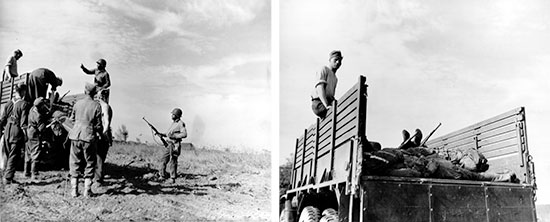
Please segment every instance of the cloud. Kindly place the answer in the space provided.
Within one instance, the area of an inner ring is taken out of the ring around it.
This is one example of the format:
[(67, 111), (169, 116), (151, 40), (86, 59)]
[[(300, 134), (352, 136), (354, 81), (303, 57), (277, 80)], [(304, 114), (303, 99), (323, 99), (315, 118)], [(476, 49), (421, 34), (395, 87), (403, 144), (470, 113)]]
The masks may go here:
[(147, 23), (150, 27), (150, 31), (143, 37), (146, 39), (151, 39), (174, 34), (178, 37), (174, 42), (194, 52), (201, 54), (205, 51), (213, 50), (212, 43), (220, 40), (213, 36), (209, 30), (220, 31), (235, 25), (240, 25), (245, 24), (255, 19), (259, 10), (266, 5), (266, 1), (225, 1), (205, 0), (187, 1), (183, 2), (179, 1), (164, 1), (155, 3), (155, 5), (147, 5), (141, 4), (136, 1), (124, 0), (119, 1), (97, 0), (100, 6), (106, 6), (120, 13), (126, 17), (141, 21)]

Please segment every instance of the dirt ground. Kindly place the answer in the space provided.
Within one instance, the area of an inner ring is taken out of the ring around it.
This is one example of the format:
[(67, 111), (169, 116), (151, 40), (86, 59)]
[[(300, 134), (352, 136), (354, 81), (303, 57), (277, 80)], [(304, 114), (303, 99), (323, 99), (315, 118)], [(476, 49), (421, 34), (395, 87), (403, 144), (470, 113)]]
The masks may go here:
[[(268, 221), (270, 217), (270, 153), (239, 153), (204, 149), (182, 151), (178, 163), (178, 178), (175, 184), (168, 184), (156, 179), (155, 170), (161, 147), (139, 145), (119, 144), (112, 147), (107, 158), (107, 174), (104, 186), (99, 187), (93, 186), (94, 197), (90, 198), (78, 197), (73, 199), (69, 194), (68, 171), (53, 171), (41, 172), (39, 181), (33, 182), (23, 176), (21, 171), (17, 171), (15, 179), (19, 184), (0, 185), (0, 221), (34, 221), (38, 220), (59, 221), (224, 221)], [(81, 192), (84, 183), (80, 183)]]

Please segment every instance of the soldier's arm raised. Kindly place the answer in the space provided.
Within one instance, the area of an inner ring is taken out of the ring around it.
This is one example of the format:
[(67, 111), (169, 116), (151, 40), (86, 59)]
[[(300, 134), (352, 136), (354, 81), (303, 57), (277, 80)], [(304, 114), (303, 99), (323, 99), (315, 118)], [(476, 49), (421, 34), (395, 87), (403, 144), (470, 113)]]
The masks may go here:
[(81, 66), (80, 66), (84, 73), (88, 74), (90, 75), (95, 74), (94, 70), (88, 70), (82, 63)]

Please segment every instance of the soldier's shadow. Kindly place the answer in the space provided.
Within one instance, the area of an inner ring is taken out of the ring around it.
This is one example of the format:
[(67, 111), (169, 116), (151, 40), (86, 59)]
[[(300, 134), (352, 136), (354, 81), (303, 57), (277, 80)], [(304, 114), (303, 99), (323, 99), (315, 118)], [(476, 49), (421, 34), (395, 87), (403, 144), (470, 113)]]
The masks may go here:
[[(175, 183), (170, 185), (159, 180), (154, 176), (149, 178), (150, 175), (154, 175), (157, 171), (151, 167), (122, 166), (110, 163), (106, 163), (105, 169), (109, 177), (105, 179), (103, 184), (100, 186), (98, 194), (115, 195), (132, 195), (147, 194), (151, 195), (164, 194), (171, 194), (198, 195), (200, 196), (207, 195), (206, 188), (195, 186), (191, 186)], [(180, 174), (179, 180), (184, 179), (193, 179), (206, 175), (192, 174)]]

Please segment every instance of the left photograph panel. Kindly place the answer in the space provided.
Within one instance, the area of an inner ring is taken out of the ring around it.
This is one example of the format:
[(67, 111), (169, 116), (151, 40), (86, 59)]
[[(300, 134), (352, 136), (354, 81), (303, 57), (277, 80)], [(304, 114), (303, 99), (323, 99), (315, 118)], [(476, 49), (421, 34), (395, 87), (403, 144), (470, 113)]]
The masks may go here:
[(0, 2), (0, 59), (3, 63), (0, 84), (0, 176), (0, 221), (29, 221), (42, 220), (92, 221), (153, 220), (172, 221), (269, 221), (271, 217), (271, 145), (273, 101), (271, 95), (271, 0), (212, 1), (208, 0), (179, 0), (157, 1), (133, 0), (116, 1), (98, 0), (19, 0)]

